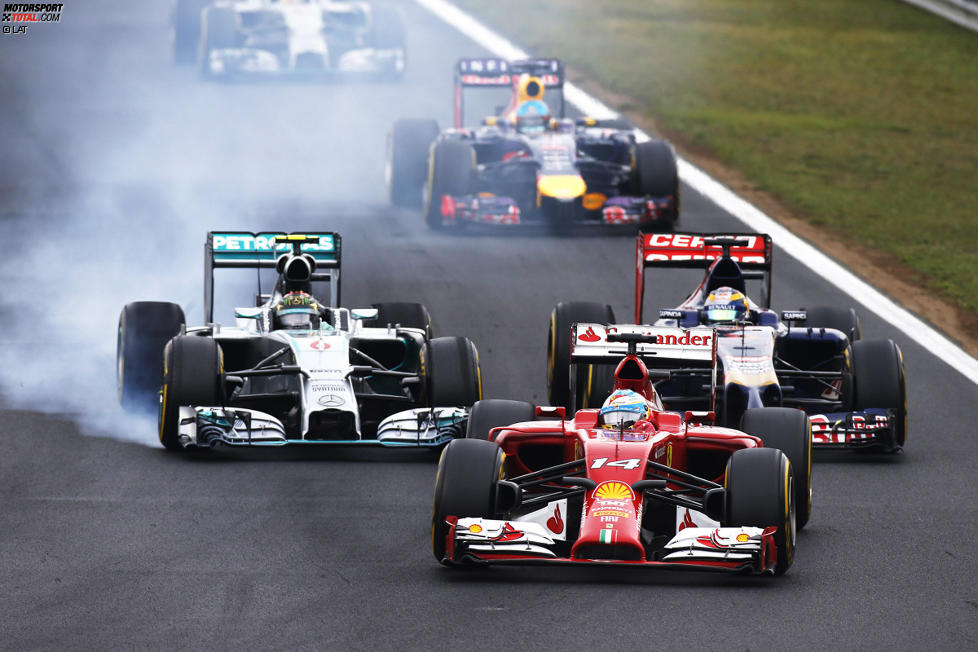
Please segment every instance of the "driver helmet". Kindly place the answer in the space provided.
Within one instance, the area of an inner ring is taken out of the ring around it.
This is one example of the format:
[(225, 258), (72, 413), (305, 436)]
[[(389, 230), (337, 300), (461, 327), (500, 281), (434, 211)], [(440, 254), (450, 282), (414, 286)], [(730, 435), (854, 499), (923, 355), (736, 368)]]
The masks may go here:
[(733, 288), (724, 286), (717, 288), (710, 293), (704, 305), (703, 310), (706, 322), (711, 324), (720, 323), (734, 323), (743, 321), (747, 316), (749, 308), (744, 294)]
[(548, 106), (542, 100), (528, 100), (520, 105), (516, 113), (516, 129), (518, 133), (525, 134), (536, 134), (543, 133), (549, 126), (551, 119), (551, 113)]
[(600, 411), (598, 422), (604, 429), (630, 429), (637, 422), (651, 418), (651, 407), (642, 395), (632, 390), (615, 390), (605, 401)]
[(300, 291), (286, 293), (274, 308), (272, 317), (273, 323), (273, 329), (306, 330), (314, 330), (319, 328), (321, 323), (320, 306), (309, 293)]

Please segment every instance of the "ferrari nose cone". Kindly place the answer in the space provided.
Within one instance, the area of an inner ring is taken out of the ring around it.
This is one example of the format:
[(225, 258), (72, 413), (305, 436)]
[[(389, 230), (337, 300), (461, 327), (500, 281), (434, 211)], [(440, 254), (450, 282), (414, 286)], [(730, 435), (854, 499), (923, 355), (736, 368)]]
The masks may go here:
[(583, 195), (586, 191), (586, 185), (583, 179), (578, 175), (541, 175), (538, 180), (538, 191), (542, 197), (550, 197), (561, 200), (570, 200), (575, 199)]

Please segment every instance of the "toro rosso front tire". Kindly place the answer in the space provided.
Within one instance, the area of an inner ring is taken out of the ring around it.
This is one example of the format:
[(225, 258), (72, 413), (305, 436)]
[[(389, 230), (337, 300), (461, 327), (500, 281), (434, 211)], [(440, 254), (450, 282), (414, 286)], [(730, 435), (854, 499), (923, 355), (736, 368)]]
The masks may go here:
[(180, 333), (185, 323), (184, 313), (179, 305), (166, 302), (133, 302), (126, 305), (120, 313), (117, 334), (117, 389), (119, 401), (124, 410), (151, 413), (158, 409), (160, 387), (162, 383), (163, 355), (164, 348), (169, 340)]
[(796, 522), (792, 469), (790, 461), (780, 450), (772, 448), (737, 449), (730, 457), (726, 469), (726, 486), (727, 500), (725, 526), (777, 527), (774, 537), (777, 552), (775, 575), (783, 575), (793, 563), (795, 550)]
[(765, 447), (780, 449), (790, 460), (794, 473), (796, 517), (796, 527), (800, 531), (809, 520), (812, 506), (811, 475), (812, 446), (811, 425), (807, 416), (803, 411), (792, 408), (768, 407), (770, 408), (752, 408), (745, 411), (740, 424), (740, 430), (761, 439)]
[(451, 563), (446, 559), (448, 525), (445, 517), (452, 516), (459, 518), (475, 517), (491, 518), (495, 515), (496, 481), (500, 479), (503, 469), (503, 454), (499, 446), (494, 443), (477, 439), (458, 439), (449, 443), (442, 452), (437, 471), (434, 494), (432, 520), (432, 551), (438, 561), (445, 564)]
[(223, 404), (223, 353), (219, 344), (210, 337), (181, 335), (171, 339), (164, 351), (164, 369), (158, 425), (160, 442), (167, 450), (183, 450), (179, 439), (179, 406), (218, 406)]
[(901, 350), (897, 344), (888, 340), (861, 340), (853, 343), (852, 347), (854, 383), (855, 387), (855, 410), (863, 410), (872, 408), (893, 409), (895, 416), (895, 422), (893, 426), (895, 450), (904, 447), (907, 438), (908, 406), (906, 387), (906, 377)]

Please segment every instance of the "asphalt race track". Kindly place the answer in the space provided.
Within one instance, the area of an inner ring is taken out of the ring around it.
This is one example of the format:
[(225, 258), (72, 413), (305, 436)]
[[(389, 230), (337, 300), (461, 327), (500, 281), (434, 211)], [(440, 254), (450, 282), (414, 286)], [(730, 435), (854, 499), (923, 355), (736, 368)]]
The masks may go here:
[[(875, 316), (862, 311), (864, 336), (896, 338), (906, 358), (911, 406), (909, 449), (899, 456), (833, 454), (816, 458), (813, 520), (800, 536), (796, 564), (778, 579), (594, 569), (445, 570), (431, 556), (428, 536), (435, 458), (428, 452), (306, 450), (237, 452), (199, 459), (167, 454), (154, 442), (154, 422), (124, 416), (114, 402), (115, 323), (122, 304), (137, 299), (179, 300), (194, 323), (201, 319), (202, 246), (207, 229), (335, 229), (344, 236), (344, 303), (353, 306), (388, 300), (422, 300), (434, 314), (437, 335), (467, 334), (480, 348), (486, 397), (545, 399), (545, 325), (558, 300), (606, 300), (624, 321), (632, 313), (632, 238), (612, 235), (432, 234), (417, 212), (390, 209), (383, 185), (384, 134), (397, 117), (436, 117), (447, 126), (451, 113), (451, 71), (455, 57), (483, 52), (411, 2), (403, 3), (410, 30), (409, 74), (402, 84), (204, 84), (193, 70), (169, 63), (166, 2), (92, 1), (67, 5), (61, 23), (31, 26), (28, 35), (0, 35), (0, 324), (0, 444), (0, 647), (7, 649), (513, 649), (975, 649), (978, 645), (978, 505), (975, 498), (974, 418), (978, 389)], [(775, 252), (774, 305), (780, 309), (852, 301)], [(743, 228), (716, 206), (687, 191), (681, 228), (697, 231)], [(693, 272), (658, 278), (648, 293), (647, 306), (672, 305), (699, 279)], [(251, 286), (234, 280), (223, 308), (250, 301)]]

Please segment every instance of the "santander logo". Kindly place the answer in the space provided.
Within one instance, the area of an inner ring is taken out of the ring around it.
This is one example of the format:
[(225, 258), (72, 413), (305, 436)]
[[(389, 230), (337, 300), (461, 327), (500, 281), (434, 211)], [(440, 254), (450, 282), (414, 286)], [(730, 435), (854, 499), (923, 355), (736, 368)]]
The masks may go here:
[(592, 327), (588, 327), (584, 334), (579, 335), (579, 340), (587, 342), (595, 342), (601, 340), (600, 336), (595, 333)]
[(563, 531), (564, 525), (561, 514), (559, 505), (556, 505), (553, 516), (547, 520), (546, 525), (550, 531), (556, 534), (561, 534)]

